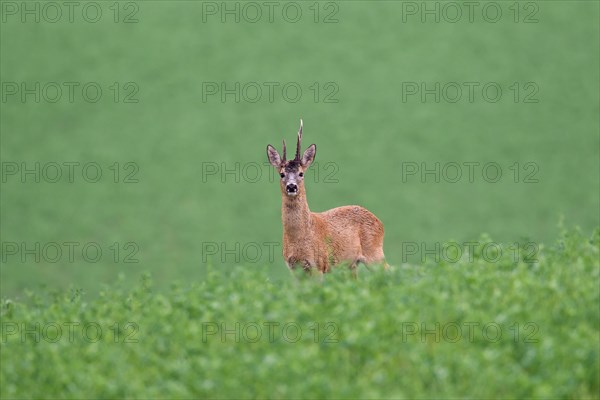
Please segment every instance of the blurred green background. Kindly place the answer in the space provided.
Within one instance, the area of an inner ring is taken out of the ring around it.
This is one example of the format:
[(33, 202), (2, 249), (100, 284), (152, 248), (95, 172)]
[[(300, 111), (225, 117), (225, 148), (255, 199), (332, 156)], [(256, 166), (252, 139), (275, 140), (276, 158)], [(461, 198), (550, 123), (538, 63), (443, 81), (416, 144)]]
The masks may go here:
[[(286, 273), (279, 245), (272, 260), (265, 244), (281, 241), (280, 195), (277, 180), (269, 179), (265, 148), (269, 142), (279, 148), (284, 137), (292, 149), (300, 117), (304, 118), (304, 146), (317, 143), (317, 174), (309, 175), (307, 190), (310, 207), (314, 212), (352, 203), (367, 207), (385, 223), (385, 254), (392, 265), (402, 264), (402, 243), (473, 239), (485, 232), (498, 241), (511, 242), (525, 238), (538, 242), (556, 238), (558, 218), (589, 231), (599, 224), (599, 4), (587, 1), (495, 2), (503, 13), (496, 23), (481, 15), (486, 2), (478, 3), (471, 22), (466, 14), (453, 24), (454, 10), (441, 8), (438, 23), (431, 15), (421, 20), (424, 7), (435, 8), (435, 2), (296, 2), (282, 14), (288, 3), (277, 3), (271, 23), (266, 6), (259, 21), (251, 22), (255, 11), (243, 3), (227, 2), (227, 8), (240, 7), (240, 17), (220, 14), (225, 3), (183, 1), (97, 2), (102, 13), (97, 23), (87, 22), (81, 13), (86, 3), (75, 9), (71, 23), (65, 6), (61, 20), (52, 24), (54, 10), (40, 8), (40, 21), (22, 13), (22, 3), (2, 2), (1, 32), (1, 156), (4, 172), (0, 197), (3, 252), (0, 287), (3, 296), (19, 295), (24, 288), (62, 288), (73, 284), (94, 294), (101, 282), (113, 282), (121, 272), (130, 281), (149, 270), (159, 286), (175, 280), (201, 281), (208, 262), (226, 268), (235, 264), (272, 270), (273, 277)], [(464, 175), (457, 184), (428, 176), (425, 184), (418, 175), (402, 178), (406, 162), (433, 168), (434, 163), (496, 162), (504, 173), (498, 183), (485, 182), (478, 167), (472, 183)], [(32, 167), (38, 161), (41, 167), (56, 162), (98, 163), (104, 175), (97, 183), (86, 182), (78, 166), (70, 183), (64, 166), (59, 183), (7, 174), (12, 165)], [(434, 84), (477, 82), (472, 103), (465, 86), (460, 100), (451, 103), (452, 90), (437, 103), (432, 96), (406, 95), (407, 82)], [(50, 243), (78, 242), (73, 262), (64, 253), (57, 263), (27, 255), (21, 260), (22, 242), (31, 249), (37, 241), (42, 247)], [(85, 243), (97, 243), (104, 253), (97, 263), (85, 261), (80, 250)], [(102, 88), (102, 97), (95, 103), (83, 99), (82, 87), (91, 81)], [(492, 81), (503, 89), (498, 102), (486, 101), (480, 89)], [(209, 94), (207, 90), (224, 82), (230, 90), (240, 83), (240, 102), (233, 95)], [(298, 101), (286, 100), (281, 89), (286, 84), (302, 88)], [(22, 102), (21, 83), (32, 89), (40, 82), (40, 102), (28, 94)], [(524, 182), (529, 162), (535, 163), (535, 183)], [(65, 82), (76, 82), (73, 102), (69, 100)], [(64, 88), (60, 99), (51, 103), (55, 95), (51, 81)], [(6, 253), (8, 242), (21, 246), (16, 255)], [(264, 82), (276, 82), (272, 102)], [(239, 244), (240, 259), (225, 251)], [(289, 22), (297, 8), (303, 12), (298, 22)], [(521, 173), (516, 184), (512, 167), (517, 162)], [(256, 84), (263, 89), (261, 97), (254, 102)], [(123, 262), (133, 250), (136, 263)], [(123, 182), (130, 172), (137, 183)], [(261, 176), (255, 180), (256, 165), (260, 165)], [(114, 184), (115, 162), (120, 175)], [(205, 168), (219, 167), (213, 176)], [(115, 263), (114, 242), (120, 250)]]

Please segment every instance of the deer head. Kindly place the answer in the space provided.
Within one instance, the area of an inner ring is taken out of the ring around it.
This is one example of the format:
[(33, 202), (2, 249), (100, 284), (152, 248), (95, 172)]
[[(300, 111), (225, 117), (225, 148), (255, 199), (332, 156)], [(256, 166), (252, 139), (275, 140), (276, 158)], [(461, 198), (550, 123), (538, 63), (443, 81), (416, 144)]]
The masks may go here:
[(270, 143), (267, 147), (267, 153), (270, 164), (273, 165), (280, 175), (280, 186), (282, 194), (291, 198), (304, 193), (304, 174), (314, 160), (316, 153), (316, 145), (312, 143), (300, 157), (303, 123), (301, 118), (297, 139), (296, 154), (293, 160), (286, 161), (286, 143), (283, 139), (283, 153), (282, 158), (275, 148)]

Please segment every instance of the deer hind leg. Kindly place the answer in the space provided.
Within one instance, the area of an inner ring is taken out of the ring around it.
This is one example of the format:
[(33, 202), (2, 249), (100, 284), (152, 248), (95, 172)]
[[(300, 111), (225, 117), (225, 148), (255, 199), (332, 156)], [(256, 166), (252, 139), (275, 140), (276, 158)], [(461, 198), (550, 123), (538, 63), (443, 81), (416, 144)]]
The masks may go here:
[(359, 278), (358, 277), (358, 268), (359, 264), (362, 264), (366, 266), (369, 271), (370, 269), (367, 260), (362, 254), (359, 254), (349, 265), (349, 267), (352, 273), (352, 277), (355, 279)]
[(368, 229), (364, 229), (360, 231), (361, 251), (365, 259), (361, 261), (366, 265), (375, 264), (382, 264), (386, 270), (389, 267), (385, 260), (383, 249), (383, 242), (384, 236), (383, 227), (379, 221)]
[(349, 268), (350, 269), (352, 274), (352, 278), (356, 280), (358, 279), (358, 264), (360, 261), (360, 257), (350, 263)]
[(378, 253), (366, 258), (364, 262), (364, 263), (370, 271), (369, 265), (375, 264), (379, 264), (383, 266), (386, 271), (389, 268), (389, 264), (386, 262), (385, 257), (383, 253), (383, 251), (378, 252)]
[(389, 266), (385, 260), (383, 249), (383, 243), (373, 243), (371, 240), (370, 246), (362, 246), (362, 250), (364, 255), (360, 261), (366, 265), (369, 270), (368, 266), (372, 264), (381, 264), (385, 267), (383, 268), (388, 270)]

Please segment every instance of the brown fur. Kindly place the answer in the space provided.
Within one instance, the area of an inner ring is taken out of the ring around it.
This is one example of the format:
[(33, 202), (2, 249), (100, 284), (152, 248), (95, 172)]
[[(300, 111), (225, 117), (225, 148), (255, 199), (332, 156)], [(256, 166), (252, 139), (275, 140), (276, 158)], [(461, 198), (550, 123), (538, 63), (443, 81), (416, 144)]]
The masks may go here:
[[(295, 160), (288, 161), (280, 159), (279, 155), (271, 145), (267, 149), (269, 160), (284, 177), (279, 181), (282, 195), (283, 251), (284, 259), (289, 268), (300, 267), (307, 271), (314, 269), (322, 273), (330, 272), (332, 266), (347, 261), (354, 272), (359, 261), (366, 264), (381, 263), (387, 268), (383, 250), (384, 227), (381, 221), (367, 209), (359, 206), (343, 206), (319, 213), (311, 212), (308, 206), (302, 175), (315, 158), (316, 147), (311, 145), (300, 161), (299, 152), (301, 133), (300, 129), (298, 149)], [(286, 188), (290, 181), (297, 185), (297, 195), (293, 196), (288, 195)]]

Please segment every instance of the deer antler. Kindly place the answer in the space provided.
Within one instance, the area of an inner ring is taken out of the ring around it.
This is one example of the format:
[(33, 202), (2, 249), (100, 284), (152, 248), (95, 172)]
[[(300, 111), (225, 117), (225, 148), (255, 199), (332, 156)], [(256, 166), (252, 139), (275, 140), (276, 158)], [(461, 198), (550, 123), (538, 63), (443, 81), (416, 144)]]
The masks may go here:
[(282, 163), (286, 161), (286, 143), (284, 138), (283, 140), (283, 150)]
[(303, 122), (301, 118), (300, 121), (300, 127), (298, 133), (297, 146), (295, 160), (300, 161), (301, 159), (301, 146), (302, 134)]

